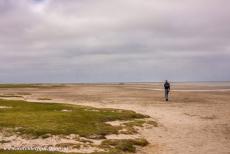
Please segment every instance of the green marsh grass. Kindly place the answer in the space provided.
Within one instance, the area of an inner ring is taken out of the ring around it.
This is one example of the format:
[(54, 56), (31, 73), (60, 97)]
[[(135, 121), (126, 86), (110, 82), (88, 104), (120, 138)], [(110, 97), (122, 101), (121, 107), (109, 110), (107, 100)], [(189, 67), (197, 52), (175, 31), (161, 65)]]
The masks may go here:
[(33, 135), (31, 136), (36, 137), (48, 134), (55, 135), (62, 135), (77, 134), (83, 137), (89, 137), (93, 135), (97, 135), (104, 136), (110, 134), (117, 134), (120, 128), (105, 123), (105, 122), (117, 120), (131, 120), (145, 118), (146, 116), (136, 113), (132, 111), (111, 109), (97, 109), (89, 107), (73, 105), (62, 104), (52, 103), (36, 103), (23, 101), (7, 100), (0, 100), (0, 106), (8, 106), (11, 108), (0, 108), (0, 129), (9, 128), (21, 134)]

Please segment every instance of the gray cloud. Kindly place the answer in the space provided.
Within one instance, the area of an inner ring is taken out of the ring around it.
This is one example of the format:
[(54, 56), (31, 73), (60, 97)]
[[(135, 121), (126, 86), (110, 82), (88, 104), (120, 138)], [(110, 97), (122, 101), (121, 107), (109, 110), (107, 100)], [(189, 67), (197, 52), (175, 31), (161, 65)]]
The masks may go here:
[(22, 0), (18, 1), (10, 0), (0, 0), (0, 72), (1, 70), (0, 82), (81, 82), (126, 81), (158, 81), (166, 79), (179, 81), (190, 80), (194, 81), (201, 80), (230, 80), (230, 74), (227, 70), (230, 65), (230, 31), (229, 27), (230, 23), (230, 0), (192, 0), (164, 0), (160, 1), (154, 0), (118, 0), (114, 1), (102, 0)]

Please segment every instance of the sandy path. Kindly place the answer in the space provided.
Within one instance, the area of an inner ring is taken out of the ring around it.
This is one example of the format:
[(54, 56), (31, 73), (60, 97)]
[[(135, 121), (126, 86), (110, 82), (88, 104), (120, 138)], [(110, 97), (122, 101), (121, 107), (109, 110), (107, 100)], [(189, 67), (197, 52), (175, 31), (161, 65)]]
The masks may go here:
[[(200, 105), (192, 106), (190, 109), (189, 106), (185, 107), (180, 106), (180, 108), (177, 107), (180, 105), (170, 104), (148, 105), (148, 106), (124, 104), (115, 104), (111, 105), (105, 104), (87, 103), (88, 105), (96, 107), (109, 107), (123, 109), (128, 109), (133, 110), (137, 112), (149, 115), (158, 121), (160, 125), (159, 127), (151, 129), (146, 129), (141, 131), (141, 135), (147, 139), (151, 144), (147, 147), (139, 151), (138, 154), (183, 154), (230, 154), (229, 130), (230, 132), (229, 122), (217, 120), (219, 116), (223, 116), (224, 114), (229, 113), (228, 109), (221, 115), (214, 111), (218, 108), (206, 106), (206, 110), (200, 108)], [(224, 110), (223, 109), (224, 105), (218, 109)]]

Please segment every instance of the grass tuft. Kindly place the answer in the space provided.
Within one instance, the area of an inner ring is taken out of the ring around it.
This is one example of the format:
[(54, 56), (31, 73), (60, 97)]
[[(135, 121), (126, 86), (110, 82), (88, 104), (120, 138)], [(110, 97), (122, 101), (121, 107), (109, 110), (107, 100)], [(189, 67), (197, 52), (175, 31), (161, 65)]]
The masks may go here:
[(109, 140), (105, 140), (101, 143), (101, 147), (111, 149), (115, 148), (117, 150), (124, 152), (132, 152), (132, 153), (136, 152), (136, 147), (134, 146), (144, 146), (148, 145), (148, 142), (144, 139), (119, 139), (121, 140), (117, 139), (107, 139)]

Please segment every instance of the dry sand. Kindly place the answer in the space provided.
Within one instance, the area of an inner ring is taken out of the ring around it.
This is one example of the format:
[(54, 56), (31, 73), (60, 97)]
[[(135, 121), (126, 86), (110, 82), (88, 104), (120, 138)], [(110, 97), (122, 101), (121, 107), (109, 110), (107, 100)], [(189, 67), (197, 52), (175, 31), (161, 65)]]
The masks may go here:
[[(146, 114), (150, 116), (159, 123), (159, 126), (140, 130), (140, 135), (146, 138), (151, 144), (142, 149), (138, 149), (138, 154), (221, 154), (230, 154), (230, 82), (221, 83), (176, 83), (172, 84), (173, 90), (170, 95), (170, 100), (167, 104), (163, 98), (163, 94), (160, 83), (141, 83), (137, 84), (133, 83), (127, 84), (122, 83), (118, 85), (114, 84), (88, 84), (70, 85), (62, 87), (50, 88), (33, 88), (11, 89), (0, 89), (0, 94), (16, 94), (20, 92), (30, 93), (32, 95), (25, 95), (21, 98), (8, 98), (11, 99), (22, 99), (30, 101), (53, 102), (57, 102), (86, 105), (97, 107), (112, 108), (127, 109), (135, 111), (139, 113)], [(40, 98), (47, 98), (53, 100), (37, 100)]]

